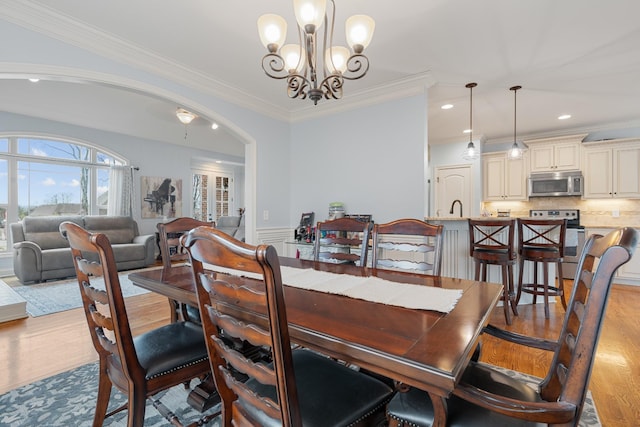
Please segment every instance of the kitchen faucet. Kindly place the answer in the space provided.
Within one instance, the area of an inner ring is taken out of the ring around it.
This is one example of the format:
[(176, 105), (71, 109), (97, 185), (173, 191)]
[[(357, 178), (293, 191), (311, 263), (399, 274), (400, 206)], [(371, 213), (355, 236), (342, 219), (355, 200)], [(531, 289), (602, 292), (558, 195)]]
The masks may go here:
[(450, 214), (453, 214), (454, 212), (454, 207), (457, 201), (458, 204), (459, 202), (460, 208), (460, 216), (462, 219), (463, 213), (463, 209), (462, 202), (458, 199), (457, 199), (453, 201), (450, 210)]

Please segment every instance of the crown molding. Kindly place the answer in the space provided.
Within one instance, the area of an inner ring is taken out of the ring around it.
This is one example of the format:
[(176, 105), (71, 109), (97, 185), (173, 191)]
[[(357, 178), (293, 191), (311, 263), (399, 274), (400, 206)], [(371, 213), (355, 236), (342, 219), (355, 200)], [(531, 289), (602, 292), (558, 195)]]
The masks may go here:
[(122, 64), (145, 71), (170, 81), (275, 119), (290, 122), (295, 122), (325, 116), (425, 92), (436, 82), (430, 71), (357, 92), (351, 93), (337, 102), (328, 101), (316, 106), (310, 105), (300, 110), (292, 111), (264, 100), (226, 84), (203, 73), (144, 49), (118, 37), (76, 20), (57, 11), (52, 7), (26, 0), (18, 2), (9, 0), (0, 0), (0, 18), (20, 26)]
[(5, 0), (0, 0), (0, 17), (15, 24), (112, 60), (145, 71), (186, 87), (220, 98), (228, 102), (253, 110), (274, 118), (285, 120), (289, 120), (289, 112), (282, 108), (266, 102), (252, 95), (236, 89), (225, 83), (210, 77), (202, 73), (137, 46), (113, 35), (59, 13), (52, 8), (26, 0), (18, 2)]
[(339, 113), (364, 107), (420, 94), (426, 93), (428, 89), (437, 82), (430, 71), (428, 71), (404, 78), (356, 92), (351, 93), (338, 101), (327, 100), (317, 105), (310, 104), (306, 107), (291, 114), (291, 122), (298, 122)]

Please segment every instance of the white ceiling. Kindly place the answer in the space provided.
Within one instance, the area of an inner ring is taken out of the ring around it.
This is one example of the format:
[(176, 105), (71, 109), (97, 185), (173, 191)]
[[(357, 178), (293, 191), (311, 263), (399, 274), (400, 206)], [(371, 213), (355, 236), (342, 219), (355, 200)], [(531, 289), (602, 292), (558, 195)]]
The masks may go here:
[[(138, 66), (167, 73), (164, 77), (179, 76), (181, 83), (192, 84), (258, 111), (295, 121), (320, 114), (353, 101), (393, 94), (393, 90), (405, 90), (405, 86), (429, 84), (429, 141), (435, 143), (467, 140), (461, 132), (469, 126), (469, 91), (464, 85), (471, 81), (479, 83), (474, 92), (474, 137), (503, 143), (513, 137), (513, 85), (521, 85), (517, 100), (518, 139), (598, 130), (640, 127), (640, 0), (404, 0), (394, 1), (336, 0), (336, 42), (343, 44), (344, 19), (353, 14), (368, 14), (377, 21), (372, 43), (365, 52), (370, 60), (370, 71), (362, 80), (345, 82), (345, 99), (338, 101), (323, 101), (315, 108), (309, 100), (288, 99), (284, 82), (267, 78), (260, 66), (265, 50), (258, 39), (256, 20), (262, 13), (279, 13), (289, 21), (289, 42), (295, 40), (292, 0), (205, 1), (119, 0), (100, 2), (81, 0), (0, 0), (0, 18)], [(149, 134), (150, 138), (165, 140), (168, 131), (153, 121), (175, 122), (175, 104), (109, 87), (62, 82), (40, 82), (28, 90), (12, 90), (16, 81), (0, 81), (1, 110), (26, 114), (35, 105), (40, 105), (38, 116), (56, 119), (55, 114), (73, 115), (93, 126), (134, 134), (147, 132), (141, 128), (160, 130), (163, 136)], [(69, 93), (47, 108), (41, 103), (55, 92), (37, 94), (39, 90)], [(78, 103), (76, 97), (100, 102), (99, 114), (88, 114), (86, 104)], [(168, 140), (184, 137), (179, 125)], [(446, 111), (439, 109), (443, 103), (454, 103), (454, 108)], [(572, 119), (561, 121), (556, 119), (561, 114), (572, 114)], [(208, 120), (200, 119), (202, 129), (208, 128)], [(37, 102), (24, 101), (27, 93)], [(74, 101), (60, 108), (63, 100)]]

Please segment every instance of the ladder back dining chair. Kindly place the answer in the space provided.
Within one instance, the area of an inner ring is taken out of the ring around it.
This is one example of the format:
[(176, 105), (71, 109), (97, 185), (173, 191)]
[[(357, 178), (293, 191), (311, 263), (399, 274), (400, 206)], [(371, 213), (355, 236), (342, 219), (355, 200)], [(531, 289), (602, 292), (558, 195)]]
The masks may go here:
[[(619, 267), (630, 260), (638, 244), (639, 232), (632, 228), (620, 228), (604, 236), (592, 235), (585, 245), (578, 264), (578, 269), (558, 341), (542, 339), (518, 334), (489, 325), (485, 333), (517, 344), (552, 352), (553, 356), (545, 377), (535, 390), (519, 378), (507, 374), (486, 363), (471, 361), (447, 403), (448, 411), (447, 425), (483, 427), (504, 426), (577, 426), (582, 412), (613, 278)], [(426, 392), (412, 388), (405, 392), (396, 394), (388, 406), (388, 418), (391, 426), (431, 426), (434, 420), (433, 407)]]
[[(60, 232), (69, 240), (86, 319), (94, 347), (99, 356), (99, 375), (97, 400), (93, 423), (94, 427), (102, 426), (105, 418), (128, 408), (127, 426), (132, 427), (143, 426), (146, 400), (162, 391), (177, 385), (187, 383), (192, 379), (206, 376), (211, 371), (202, 328), (191, 322), (175, 322), (133, 337), (110, 241), (105, 234), (90, 232), (71, 222), (63, 222), (60, 226)], [(126, 405), (107, 413), (112, 386), (128, 396)], [(160, 402), (154, 399), (154, 406), (168, 419), (174, 415)], [(199, 420), (203, 422), (210, 420), (215, 414)]]
[(317, 223), (316, 231), (314, 253), (314, 261), (341, 263), (349, 263), (361, 266), (367, 266), (369, 240), (373, 224), (369, 221), (363, 221), (358, 219), (345, 217)]
[(382, 224), (375, 224), (373, 229), (372, 262), (373, 268), (400, 270), (430, 274), (436, 276), (440, 275), (442, 260), (443, 226), (431, 224), (418, 219), (406, 218)]
[[(358, 425), (378, 425), (384, 418), (384, 409), (393, 392), (392, 388), (377, 379), (351, 369), (327, 357), (306, 349), (292, 350), (289, 334), (282, 281), (278, 256), (274, 247), (265, 245), (251, 246), (210, 227), (199, 227), (187, 233), (185, 245), (189, 252), (196, 282), (197, 295), (213, 372), (222, 401), (222, 425), (251, 426), (255, 425), (266, 426), (324, 427)], [(233, 349), (221, 335), (223, 329), (226, 335), (249, 341), (272, 351), (272, 363), (254, 362)], [(202, 263), (225, 268), (225, 274), (206, 272)], [(256, 286), (249, 286), (239, 276), (251, 277)], [(252, 316), (239, 307), (249, 308), (258, 315)]]
[[(179, 217), (165, 223), (158, 223), (157, 227), (159, 238), (159, 244), (163, 265), (161, 277), (163, 281), (171, 280), (174, 266), (188, 261), (188, 253), (182, 246), (179, 239), (190, 230), (199, 226), (215, 226), (215, 222), (206, 222), (188, 217)], [(171, 321), (184, 320), (192, 321), (196, 323), (200, 323), (200, 317), (197, 308), (177, 301), (169, 298), (169, 303), (171, 310)]]

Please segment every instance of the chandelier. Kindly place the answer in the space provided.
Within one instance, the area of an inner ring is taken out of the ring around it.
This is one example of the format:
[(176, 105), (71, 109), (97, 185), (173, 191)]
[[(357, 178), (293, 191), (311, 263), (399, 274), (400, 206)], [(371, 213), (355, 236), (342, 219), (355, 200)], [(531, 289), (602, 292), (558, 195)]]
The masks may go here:
[[(356, 80), (367, 74), (369, 67), (369, 59), (362, 53), (370, 43), (376, 22), (370, 17), (365, 15), (354, 15), (346, 20), (346, 38), (351, 50), (343, 46), (333, 46), (333, 37), (335, 18), (335, 0), (293, 0), (294, 10), (298, 26), (299, 44), (284, 44), (287, 30), (287, 23), (281, 16), (273, 14), (262, 15), (258, 20), (258, 29), (261, 41), (268, 51), (262, 60), (262, 67), (268, 76), (277, 79), (287, 79), (287, 93), (290, 98), (310, 99), (316, 104), (321, 99), (338, 99), (342, 97), (344, 80)], [(331, 3), (330, 17), (326, 10), (328, 3)], [(322, 38), (321, 50), (318, 44)]]

